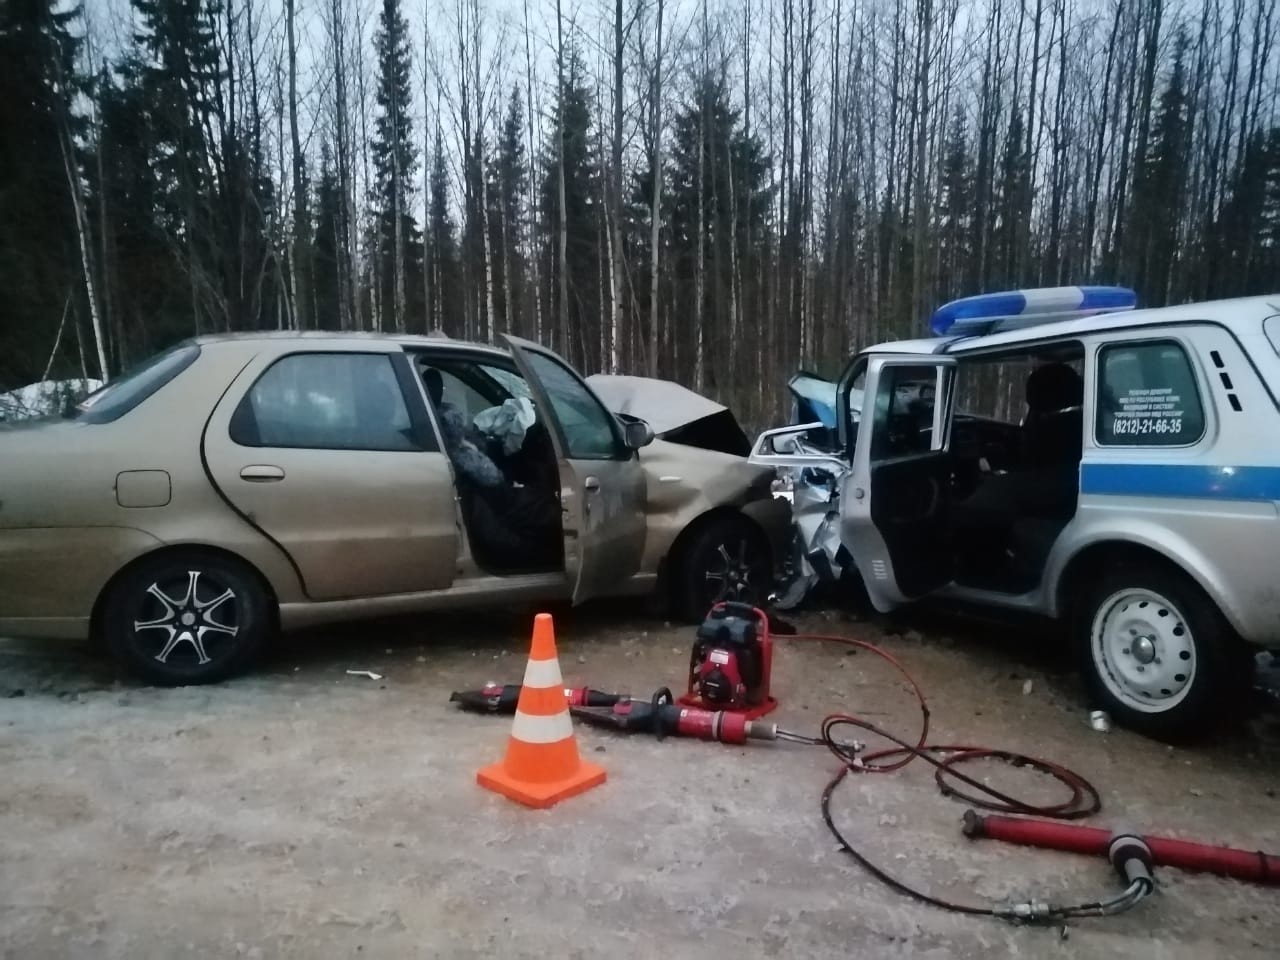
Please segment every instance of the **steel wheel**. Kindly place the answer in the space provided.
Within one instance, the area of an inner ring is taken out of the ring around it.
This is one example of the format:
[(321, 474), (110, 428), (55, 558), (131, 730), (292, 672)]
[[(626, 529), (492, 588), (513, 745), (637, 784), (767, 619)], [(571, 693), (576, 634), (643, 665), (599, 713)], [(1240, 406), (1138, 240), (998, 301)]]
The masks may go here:
[(1131, 709), (1148, 713), (1163, 712), (1175, 707), (1185, 699), (1194, 684), (1197, 665), (1195, 639), (1185, 617), (1175, 604), (1160, 594), (1148, 589), (1128, 589), (1115, 592), (1103, 601), (1093, 618), (1092, 651), (1099, 677), (1113, 695)]
[(114, 653), (140, 678), (164, 685), (216, 682), (239, 671), (258, 653), (272, 625), (270, 601), (260, 577), (239, 562), (226, 556), (184, 552), (158, 555), (125, 572), (111, 587), (103, 607), (101, 627)]
[(1242, 703), (1252, 674), (1252, 659), (1219, 609), (1194, 580), (1167, 564), (1154, 561), (1116, 564), (1085, 586), (1081, 596), (1067, 599), (1072, 606), (1077, 654), (1095, 704), (1112, 712), (1116, 722), (1155, 737), (1176, 740), (1210, 731), (1235, 714)]

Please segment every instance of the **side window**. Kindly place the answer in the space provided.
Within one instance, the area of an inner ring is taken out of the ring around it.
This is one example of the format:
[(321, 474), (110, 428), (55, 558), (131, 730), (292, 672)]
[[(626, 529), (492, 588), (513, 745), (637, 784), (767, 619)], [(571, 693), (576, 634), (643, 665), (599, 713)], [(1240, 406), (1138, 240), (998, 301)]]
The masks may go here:
[(1266, 318), (1264, 321), (1263, 328), (1266, 336), (1276, 353), (1280, 356), (1280, 314)]
[(81, 422), (95, 424), (107, 423), (118, 419), (142, 403), (189, 367), (201, 353), (201, 348), (196, 344), (185, 342), (144, 361), (141, 365), (93, 392), (78, 404), (74, 418)]
[(259, 378), (237, 407), (230, 424), (231, 439), (242, 446), (374, 451), (412, 451), (421, 449), (413, 434), (409, 413), (389, 355), (381, 354), (337, 353), (301, 353), (286, 356), (272, 364)]
[(1164, 341), (1106, 346), (1099, 351), (1096, 432), (1098, 444), (1124, 446), (1174, 446), (1195, 443), (1204, 433), (1204, 414), (1191, 365), (1183, 348), (1177, 342)]
[(567, 447), (567, 455), (572, 459), (597, 460), (621, 458), (624, 450), (618, 422), (597, 400), (579, 379), (560, 363), (539, 352), (530, 351), (526, 354), (534, 372), (544, 387), (563, 431)]
[(519, 398), (532, 399), (532, 394), (528, 385), (523, 377), (513, 371), (498, 367), (480, 364), (481, 370), (498, 382), (512, 397)]
[(935, 397), (939, 370), (934, 366), (889, 365), (882, 368), (874, 401), (871, 457), (873, 461), (925, 453), (934, 448), (933, 426)]
[(494, 405), (483, 396), (448, 370), (440, 370), (443, 387), (442, 400), (461, 412), (466, 422), (471, 423), (479, 412)]

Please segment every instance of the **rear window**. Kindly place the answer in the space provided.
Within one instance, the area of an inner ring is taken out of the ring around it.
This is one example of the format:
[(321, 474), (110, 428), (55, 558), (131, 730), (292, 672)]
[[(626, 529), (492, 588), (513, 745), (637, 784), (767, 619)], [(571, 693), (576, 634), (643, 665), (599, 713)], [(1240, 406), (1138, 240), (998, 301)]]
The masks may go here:
[(196, 343), (186, 342), (155, 355), (92, 393), (77, 405), (71, 419), (84, 423), (99, 424), (115, 421), (135, 408), (189, 367), (200, 354), (200, 348)]

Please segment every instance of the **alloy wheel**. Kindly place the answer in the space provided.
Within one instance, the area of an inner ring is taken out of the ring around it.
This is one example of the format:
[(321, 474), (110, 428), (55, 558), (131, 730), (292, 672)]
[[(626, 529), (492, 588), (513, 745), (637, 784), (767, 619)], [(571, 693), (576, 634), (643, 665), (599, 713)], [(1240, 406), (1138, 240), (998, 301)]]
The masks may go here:
[(233, 589), (208, 572), (188, 569), (185, 582), (176, 577), (154, 581), (144, 592), (139, 603), (133, 629), (138, 647), (160, 663), (170, 665), (170, 658), (203, 666), (234, 649), (234, 642), (240, 632), (238, 596)]
[(760, 588), (755, 582), (751, 545), (745, 536), (729, 542), (719, 543), (704, 574), (712, 604), (728, 601), (754, 602), (760, 598)]

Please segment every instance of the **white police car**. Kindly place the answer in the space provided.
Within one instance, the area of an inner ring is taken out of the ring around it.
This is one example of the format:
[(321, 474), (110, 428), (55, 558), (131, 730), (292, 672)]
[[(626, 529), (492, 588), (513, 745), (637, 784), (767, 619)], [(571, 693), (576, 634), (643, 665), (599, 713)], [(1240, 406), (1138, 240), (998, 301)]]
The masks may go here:
[[(1156, 735), (1176, 735), (1218, 718), (1246, 692), (1256, 651), (1280, 642), (1280, 295), (1138, 310), (1132, 291), (1114, 287), (1061, 287), (988, 294), (954, 301), (936, 310), (929, 339), (879, 344), (856, 354), (837, 383), (835, 435), (810, 422), (768, 431), (756, 442), (755, 461), (837, 476), (824, 511), (836, 513), (844, 558), (856, 566), (871, 601), (882, 612), (924, 597), (944, 597), (1068, 620), (1095, 699), (1121, 722)], [(823, 450), (803, 439), (809, 429), (829, 438)]]

